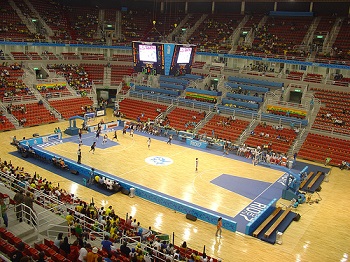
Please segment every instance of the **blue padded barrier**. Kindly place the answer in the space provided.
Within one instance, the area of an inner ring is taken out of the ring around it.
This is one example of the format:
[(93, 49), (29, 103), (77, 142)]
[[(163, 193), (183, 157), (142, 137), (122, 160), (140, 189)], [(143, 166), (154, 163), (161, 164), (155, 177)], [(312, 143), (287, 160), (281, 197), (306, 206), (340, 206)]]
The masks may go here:
[(165, 82), (160, 82), (160, 87), (162, 88), (166, 88), (178, 90), (185, 90), (185, 86), (182, 85), (169, 83)]
[(266, 86), (276, 87), (280, 87), (284, 86), (284, 83), (282, 82), (274, 82), (266, 80), (260, 80), (249, 78), (240, 77), (234, 76), (229, 76), (228, 79), (230, 81), (238, 82), (243, 83), (253, 84), (257, 85)]
[(227, 93), (226, 96), (228, 98), (238, 99), (250, 101), (261, 102), (263, 101), (263, 98), (261, 97), (246, 95), (231, 93)]
[(222, 99), (222, 101), (223, 105), (227, 104), (231, 104), (234, 105), (248, 108), (257, 109), (259, 108), (259, 104), (246, 102), (234, 100), (226, 99)]
[(218, 105), (217, 108), (218, 108), (220, 112), (227, 114), (233, 114), (238, 113), (236, 114), (244, 115), (246, 117), (250, 118), (257, 114), (257, 112), (253, 110), (245, 109), (243, 109), (232, 107), (222, 105)]
[(226, 82), (225, 85), (230, 87), (233, 88), (238, 89), (236, 88), (240, 87), (244, 90), (259, 92), (265, 93), (269, 91), (269, 88), (256, 86), (247, 85), (234, 83), (232, 82)]
[(146, 86), (136, 85), (135, 88), (136, 91), (142, 91), (158, 93), (166, 94), (174, 96), (178, 96), (182, 93), (179, 91), (171, 90), (167, 90), (163, 89), (150, 87)]
[(159, 77), (159, 81), (163, 82), (174, 83), (180, 84), (186, 86), (189, 84), (189, 81), (185, 79), (172, 77), (170, 76), (166, 76), (162, 75)]
[(200, 75), (188, 74), (180, 76), (180, 78), (183, 78), (192, 80), (203, 79), (204, 77)]

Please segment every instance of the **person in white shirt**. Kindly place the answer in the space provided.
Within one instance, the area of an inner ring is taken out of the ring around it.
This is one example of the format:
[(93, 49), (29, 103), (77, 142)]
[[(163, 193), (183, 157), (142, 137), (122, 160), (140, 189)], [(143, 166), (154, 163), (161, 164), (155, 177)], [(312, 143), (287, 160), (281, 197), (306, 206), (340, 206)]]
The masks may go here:
[(82, 262), (86, 262), (86, 259), (88, 251), (87, 251), (85, 247), (83, 247), (79, 250), (79, 254), (78, 261)]

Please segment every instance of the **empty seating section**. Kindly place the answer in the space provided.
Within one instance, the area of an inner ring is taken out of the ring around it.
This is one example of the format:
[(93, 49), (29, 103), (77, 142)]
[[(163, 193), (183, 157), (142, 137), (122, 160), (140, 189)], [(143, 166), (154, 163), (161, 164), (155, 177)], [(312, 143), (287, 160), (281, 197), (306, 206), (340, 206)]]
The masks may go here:
[(47, 109), (46, 110), (45, 106), (36, 102), (37, 103), (30, 103), (10, 106), (11, 113), (14, 115), (19, 122), (19, 124), (25, 127), (39, 125), (41, 124), (57, 122), (58, 121), (54, 115)]
[(324, 163), (326, 158), (330, 157), (332, 159), (330, 163), (332, 165), (339, 165), (343, 161), (350, 162), (350, 140), (347, 140), (313, 133), (309, 133), (303, 145), (298, 153), (298, 157), (305, 158), (303, 159), (311, 160)]
[(260, 28), (256, 31), (254, 39), (252, 49), (264, 53), (268, 54), (270, 53), (275, 54), (290, 55), (301, 56), (303, 55), (302, 51), (297, 50), (299, 49), (294, 49), (294, 46), (302, 44), (304, 37), (307, 32), (309, 27), (313, 20), (313, 17), (285, 17), (269, 16), (265, 24)]
[(49, 104), (53, 107), (61, 114), (63, 118), (67, 119), (73, 116), (77, 115), (81, 116), (85, 113), (87, 108), (89, 108), (93, 105), (93, 101), (87, 97), (81, 97), (79, 98), (73, 98), (61, 100), (53, 100), (49, 101)]
[(86, 71), (87, 75), (87, 77), (91, 80), (98, 80), (103, 81), (104, 75), (104, 65), (102, 64), (81, 64), (81, 67)]
[(317, 74), (307, 73), (305, 77), (304, 76), (304, 81), (308, 82), (321, 83), (323, 79), (323, 75), (319, 74)]
[(159, 112), (165, 112), (167, 108), (167, 106), (165, 105), (148, 102), (134, 99), (127, 98), (125, 99), (119, 103), (119, 110), (124, 114), (126, 118), (134, 120), (137, 120), (139, 116), (141, 121), (146, 122), (144, 121), (148, 121), (148, 119), (153, 120), (161, 113)]
[(177, 130), (182, 131), (193, 130), (198, 123), (204, 118), (204, 114), (198, 111), (181, 108), (177, 107), (168, 114), (167, 115), (168, 122), (170, 126), (171, 127)]
[(350, 134), (350, 110), (349, 112), (350, 104), (350, 93), (348, 92), (337, 91), (322, 89), (315, 88), (311, 88), (312, 91), (314, 91), (314, 96), (320, 100), (326, 107), (321, 107), (316, 117), (313, 128), (317, 126), (318, 129), (333, 130), (339, 133)]
[(199, 134), (207, 134), (207, 136), (212, 136), (214, 130), (214, 134), (215, 138), (224, 139), (228, 140), (229, 141), (234, 142), (239, 138), (242, 133), (247, 127), (249, 125), (249, 121), (238, 119), (233, 120), (233, 119), (227, 116), (217, 115), (217, 114), (212, 118), (199, 130)]
[(111, 84), (114, 85), (119, 85), (119, 83), (123, 81), (124, 76), (130, 76), (133, 74), (134, 70), (132, 66), (118, 65), (112, 65), (111, 68)]
[(202, 46), (206, 49), (214, 51), (228, 51), (232, 48), (231, 41), (229, 38), (233, 33), (236, 28), (241, 21), (245, 15), (237, 14), (209, 14), (206, 18), (193, 33), (188, 41), (192, 44), (195, 44), (199, 46)]
[(29, 52), (28, 54), (31, 60), (42, 60), (42, 57), (36, 52)]
[(293, 71), (289, 73), (286, 78), (292, 80), (302, 81), (302, 80), (304, 73), (302, 72)]
[(259, 146), (259, 147), (263, 148), (263, 145), (269, 145), (270, 143), (271, 148), (274, 152), (283, 153), (287, 153), (290, 147), (294, 141), (297, 135), (294, 130), (290, 129), (283, 128), (283, 129), (276, 127), (265, 125), (260, 124), (255, 128), (253, 132), (244, 143), (248, 146), (255, 147)]
[(63, 59), (66, 60), (79, 60), (80, 58), (76, 53), (68, 52), (63, 52), (62, 55)]
[(22, 53), (24, 52), (11, 52), (11, 54), (15, 60), (42, 60), (41, 56), (36, 52)]
[[(15, 129), (15, 127), (5, 116), (1, 115), (0, 116), (0, 131), (5, 131)], [(2, 115), (2, 112), (1, 113)]]
[(194, 68), (203, 69), (203, 68), (206, 63), (207, 62), (196, 61), (192, 64), (192, 68)]
[(45, 59), (50, 60), (58, 60), (57, 56), (53, 53), (51, 52), (46, 52), (48, 51), (44, 52), (43, 51), (42, 55)]
[(22, 52), (11, 52), (11, 54), (15, 60), (30, 60), (29, 56), (26, 54)]
[(103, 54), (93, 53), (83, 53), (85, 52), (81, 53), (81, 56), (83, 60), (104, 60), (105, 58)]
[(132, 62), (133, 62), (133, 58), (131, 54), (113, 54), (112, 59), (112, 60), (117, 61)]
[(323, 16), (319, 18), (321, 19), (320, 20), (316, 29), (316, 32), (328, 32), (330, 33), (333, 27), (336, 20), (337, 16)]

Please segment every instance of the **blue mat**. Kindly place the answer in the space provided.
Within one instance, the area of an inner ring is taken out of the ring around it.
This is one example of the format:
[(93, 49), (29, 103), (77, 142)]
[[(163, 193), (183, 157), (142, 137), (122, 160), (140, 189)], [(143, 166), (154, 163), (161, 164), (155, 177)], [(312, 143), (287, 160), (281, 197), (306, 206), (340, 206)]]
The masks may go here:
[[(89, 147), (94, 143), (92, 142), (96, 142), (96, 149), (104, 149), (119, 145), (120, 144), (115, 141), (117, 140), (112, 140), (112, 138), (113, 136), (108, 138), (106, 143), (103, 143), (103, 135), (102, 133), (98, 139), (96, 139), (95, 133), (88, 133), (82, 135), (82, 144)], [(73, 137), (64, 138), (62, 141), (63, 143), (68, 142), (79, 144), (80, 141), (78, 136), (71, 136)]]
[[(69, 170), (65, 170), (55, 166), (54, 165), (32, 157), (24, 158), (21, 155), (18, 151), (17, 151), (9, 153), (14, 156), (21, 159), (40, 167), (46, 170), (56, 174), (74, 182), (81, 185), (85, 186), (83, 180), (82, 176), (72, 174)], [(96, 184), (93, 184), (88, 186), (89, 188), (107, 196), (111, 196), (112, 195), (116, 193), (114, 192), (103, 188)], [(51, 182), (55, 183), (55, 182), (59, 183), (61, 181), (52, 181)]]
[(226, 174), (223, 174), (218, 177), (212, 180), (211, 183), (222, 187), (230, 191), (241, 195), (250, 199), (254, 199), (259, 195), (267, 188), (271, 185), (271, 183), (245, 178), (235, 176)]

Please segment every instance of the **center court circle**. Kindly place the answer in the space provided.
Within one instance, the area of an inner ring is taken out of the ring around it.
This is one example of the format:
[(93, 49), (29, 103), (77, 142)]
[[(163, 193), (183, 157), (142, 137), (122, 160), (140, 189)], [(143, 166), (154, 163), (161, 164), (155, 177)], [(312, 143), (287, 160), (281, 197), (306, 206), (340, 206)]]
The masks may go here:
[(147, 157), (145, 160), (146, 163), (156, 166), (167, 166), (172, 164), (173, 162), (174, 161), (170, 158), (161, 156), (150, 156), (152, 157)]

